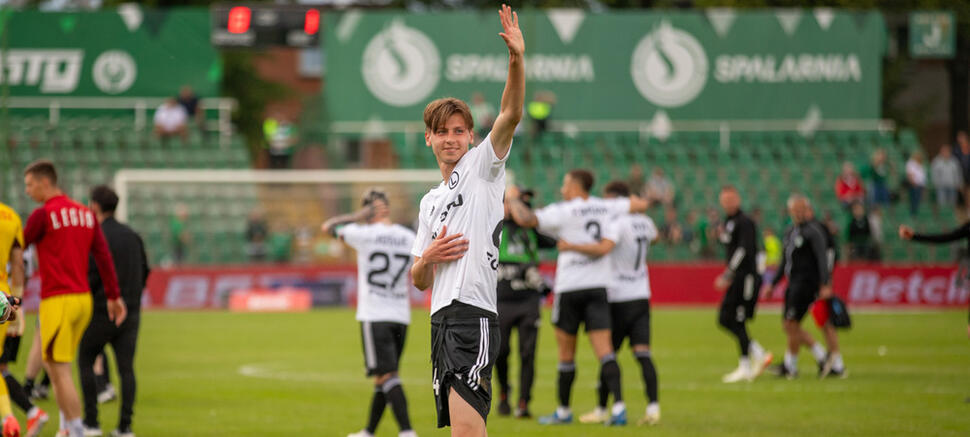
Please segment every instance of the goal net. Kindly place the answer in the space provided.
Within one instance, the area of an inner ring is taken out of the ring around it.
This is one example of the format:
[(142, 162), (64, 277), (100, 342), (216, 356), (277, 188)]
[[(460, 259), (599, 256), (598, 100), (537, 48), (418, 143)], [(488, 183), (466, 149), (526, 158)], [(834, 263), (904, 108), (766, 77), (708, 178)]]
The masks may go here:
[(116, 215), (143, 235), (151, 261), (161, 265), (182, 264), (197, 265), (260, 262), (295, 263), (320, 263), (350, 261), (350, 252), (320, 230), (321, 223), (330, 217), (355, 211), (360, 208), (361, 197), (368, 188), (381, 187), (387, 192), (393, 221), (414, 228), (420, 197), (442, 180), (438, 169), (422, 170), (124, 170), (116, 173), (114, 184), (120, 199)]

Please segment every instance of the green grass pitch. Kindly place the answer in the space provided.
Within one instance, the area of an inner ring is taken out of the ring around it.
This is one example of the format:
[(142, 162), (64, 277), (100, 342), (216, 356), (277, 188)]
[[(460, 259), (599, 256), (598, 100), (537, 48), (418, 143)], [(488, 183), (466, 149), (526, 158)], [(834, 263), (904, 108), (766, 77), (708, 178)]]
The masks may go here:
[[(800, 355), (801, 377), (793, 382), (766, 376), (751, 384), (724, 385), (719, 378), (736, 365), (735, 347), (726, 335), (715, 328), (714, 309), (658, 309), (654, 311), (653, 331), (654, 355), (659, 373), (663, 419), (661, 425), (649, 429), (632, 426), (616, 428), (588, 425), (544, 427), (534, 422), (490, 415), (489, 435), (566, 436), (614, 435), (699, 436), (722, 435), (755, 436), (877, 436), (899, 435), (970, 436), (970, 349), (965, 312), (899, 313), (855, 313), (855, 328), (843, 335), (844, 355), (851, 374), (847, 380), (815, 380), (815, 366), (806, 350)], [(139, 380), (134, 429), (139, 436), (254, 436), (269, 435), (344, 436), (363, 427), (373, 385), (364, 376), (358, 325), (351, 309), (334, 309), (295, 314), (235, 314), (224, 312), (152, 312), (144, 314), (136, 364)], [(435, 429), (429, 358), (429, 318), (426, 311), (415, 311), (400, 372), (418, 435), (448, 435), (448, 431)], [(546, 414), (555, 407), (556, 354), (553, 333), (545, 313), (539, 342), (533, 414)], [(597, 367), (585, 336), (578, 354), (578, 375), (573, 394), (573, 412), (582, 413), (593, 407)], [(631, 423), (642, 417), (645, 401), (638, 367), (626, 348), (619, 353)], [(780, 357), (783, 345), (778, 312), (764, 311), (752, 326), (753, 336)], [(102, 406), (101, 419), (105, 434), (116, 426), (118, 401)], [(397, 436), (397, 426), (388, 408), (376, 435)], [(29, 345), (25, 343), (14, 372), (19, 378)], [(57, 426), (56, 413), (43, 435), (52, 437)], [(56, 412), (53, 401), (44, 401), (41, 408)]]

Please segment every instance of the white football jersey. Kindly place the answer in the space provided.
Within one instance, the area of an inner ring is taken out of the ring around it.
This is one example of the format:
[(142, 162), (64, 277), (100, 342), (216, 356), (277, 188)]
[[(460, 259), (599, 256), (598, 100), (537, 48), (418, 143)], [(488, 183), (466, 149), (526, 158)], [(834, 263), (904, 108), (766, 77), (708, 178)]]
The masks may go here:
[(653, 221), (647, 215), (628, 213), (617, 216), (615, 220), (618, 238), (616, 245), (609, 255), (613, 272), (613, 280), (608, 289), (608, 302), (623, 302), (642, 299), (649, 299), (651, 295), (646, 259), (650, 244), (658, 238), (658, 231)]
[(377, 223), (374, 224), (349, 224), (338, 228), (337, 235), (357, 251), (358, 280), (356, 317), (358, 321), (379, 322), (392, 322), (410, 324), (410, 285), (408, 275), (412, 262), (409, 251), (414, 242), (415, 233), (402, 225)]
[[(617, 215), (629, 213), (630, 204), (629, 199), (605, 199), (591, 196), (586, 199), (578, 198), (549, 205), (536, 211), (538, 222), (538, 230), (545, 235), (574, 244), (590, 244), (605, 239), (617, 242), (616, 228), (612, 222)], [(554, 290), (556, 294), (594, 288), (607, 288), (612, 280), (612, 275), (609, 256), (593, 257), (574, 251), (560, 251), (558, 255)]]
[(437, 265), (434, 276), (431, 307), (432, 314), (456, 300), (497, 314), (496, 295), (499, 245), (504, 215), (505, 165), (508, 155), (501, 159), (496, 156), (489, 135), (481, 144), (471, 149), (461, 158), (448, 180), (428, 192), (421, 200), (418, 231), (411, 254), (420, 258), (433, 239), (437, 238), (443, 226), (447, 226), (447, 235), (460, 234), (469, 241), (467, 253), (458, 260)]

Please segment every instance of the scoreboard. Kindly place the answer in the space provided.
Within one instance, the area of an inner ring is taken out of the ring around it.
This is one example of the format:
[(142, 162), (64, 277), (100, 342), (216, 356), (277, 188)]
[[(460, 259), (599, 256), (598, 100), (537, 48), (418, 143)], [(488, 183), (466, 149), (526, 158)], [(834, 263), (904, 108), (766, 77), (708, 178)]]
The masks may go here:
[(305, 48), (319, 46), (319, 35), (321, 30), (322, 16), (321, 10), (310, 6), (263, 4), (234, 4), (220, 3), (212, 6), (210, 16), (212, 25), (211, 42), (214, 46), (224, 48), (254, 48), (278, 46), (285, 46)]

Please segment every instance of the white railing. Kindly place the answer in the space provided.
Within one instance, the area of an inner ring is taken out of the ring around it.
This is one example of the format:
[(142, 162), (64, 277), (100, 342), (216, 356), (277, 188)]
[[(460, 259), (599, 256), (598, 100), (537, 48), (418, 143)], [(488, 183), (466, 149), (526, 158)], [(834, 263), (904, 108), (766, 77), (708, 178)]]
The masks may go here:
[[(664, 140), (673, 132), (719, 132), (721, 146), (727, 147), (731, 132), (765, 132), (796, 131), (808, 137), (818, 131), (868, 131), (893, 132), (897, 129), (895, 121), (887, 119), (838, 119), (826, 120), (810, 112), (805, 119), (746, 120), (669, 120), (665, 115), (641, 120), (551, 120), (549, 131), (575, 134), (581, 132), (638, 132), (643, 140), (654, 137)], [(405, 133), (406, 147), (411, 147), (416, 135), (424, 131), (424, 124), (419, 121), (386, 121), (372, 120), (357, 122), (334, 122), (329, 126), (332, 132), (340, 134), (359, 134), (371, 136), (378, 136), (393, 133)]]
[[(149, 126), (149, 111), (153, 111), (165, 101), (166, 97), (120, 97), (114, 98), (92, 97), (10, 97), (0, 100), (0, 105), (12, 109), (48, 109), (48, 124), (55, 125), (60, 124), (61, 111), (65, 109), (116, 110), (131, 110), (134, 116), (136, 130), (142, 130)], [(216, 120), (207, 120), (205, 128), (210, 131), (219, 132), (221, 144), (227, 144), (232, 133), (231, 115), (237, 104), (236, 100), (231, 98), (200, 98), (201, 109), (208, 111), (217, 111), (218, 116)]]

